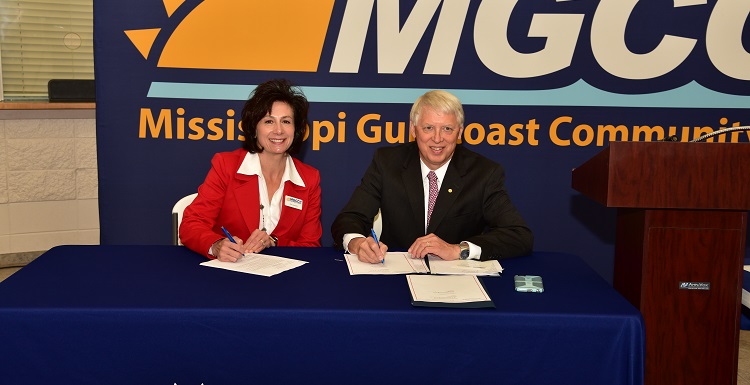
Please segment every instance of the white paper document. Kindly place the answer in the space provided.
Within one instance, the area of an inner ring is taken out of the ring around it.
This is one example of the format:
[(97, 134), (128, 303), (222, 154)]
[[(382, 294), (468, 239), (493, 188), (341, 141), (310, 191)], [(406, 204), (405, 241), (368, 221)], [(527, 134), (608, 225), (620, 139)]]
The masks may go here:
[(373, 264), (365, 262), (359, 261), (357, 254), (344, 254), (350, 274), (351, 275), (388, 275), (399, 274), (422, 273), (428, 273), (429, 270), (423, 259), (412, 259), (409, 253), (405, 252), (386, 252), (384, 260), (384, 263), (377, 263)]
[(236, 262), (223, 262), (216, 259), (201, 263), (201, 265), (211, 267), (225, 269), (245, 273), (269, 277), (300, 266), (308, 262), (270, 255), (247, 253)]
[(750, 265), (744, 265), (744, 270), (750, 272)]
[(410, 291), (414, 302), (456, 303), (483, 302), (491, 301), (491, 299), (480, 282), (478, 276), (464, 275), (443, 276), (429, 275), (410, 275), (406, 276)]
[(482, 261), (472, 260), (453, 260), (449, 261), (440, 259), (439, 257), (429, 256), (429, 261), (430, 269), (432, 274), (451, 275), (466, 275), (489, 276), (499, 276), (503, 269), (497, 260)]

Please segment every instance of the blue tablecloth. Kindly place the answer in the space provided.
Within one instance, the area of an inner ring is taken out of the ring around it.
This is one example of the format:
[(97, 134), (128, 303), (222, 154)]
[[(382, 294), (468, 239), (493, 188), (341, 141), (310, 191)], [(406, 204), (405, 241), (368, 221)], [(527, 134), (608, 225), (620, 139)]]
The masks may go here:
[[(271, 278), (200, 266), (205, 259), (181, 246), (64, 246), (53, 248), (0, 284), (0, 370), (3, 384), (136, 384), (363, 383), (382, 384), (411, 383), (642, 384), (645, 328), (640, 313), (575, 255), (542, 252), (501, 262), (506, 269), (502, 277), (482, 279), (497, 308), (493, 309), (465, 309), (412, 307), (405, 276), (349, 276), (341, 254), (330, 248), (274, 248), (269, 253), (310, 262)], [(542, 275), (545, 293), (515, 293), (512, 280), (515, 274)]]
[[(743, 269), (743, 285), (742, 300), (741, 317), (740, 328), (743, 330), (750, 330), (750, 272)], [(746, 266), (750, 265), (750, 257), (744, 259), (744, 265)]]

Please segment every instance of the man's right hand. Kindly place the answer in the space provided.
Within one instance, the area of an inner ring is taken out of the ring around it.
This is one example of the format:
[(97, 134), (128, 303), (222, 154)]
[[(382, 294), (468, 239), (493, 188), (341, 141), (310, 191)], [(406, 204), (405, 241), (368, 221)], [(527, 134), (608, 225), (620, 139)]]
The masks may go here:
[(360, 261), (370, 263), (381, 263), (388, 248), (384, 243), (380, 242), (379, 244), (371, 237), (363, 238), (365, 237), (359, 237), (351, 240), (348, 246), (349, 252), (357, 255)]

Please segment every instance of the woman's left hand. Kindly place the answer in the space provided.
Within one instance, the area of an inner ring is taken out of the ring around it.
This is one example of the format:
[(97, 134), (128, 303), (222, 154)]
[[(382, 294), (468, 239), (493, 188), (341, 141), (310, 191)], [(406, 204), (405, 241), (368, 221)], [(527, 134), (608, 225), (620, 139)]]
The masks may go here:
[(247, 240), (244, 245), (244, 253), (258, 253), (263, 250), (269, 247), (273, 246), (273, 241), (269, 235), (264, 231), (256, 228)]

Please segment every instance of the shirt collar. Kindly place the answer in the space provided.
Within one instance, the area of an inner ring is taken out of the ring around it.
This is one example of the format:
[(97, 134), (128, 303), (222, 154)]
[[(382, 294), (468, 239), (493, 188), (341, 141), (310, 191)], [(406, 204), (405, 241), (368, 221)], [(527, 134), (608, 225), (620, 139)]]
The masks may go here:
[[(247, 175), (256, 175), (260, 177), (262, 176), (261, 166), (258, 154), (248, 152), (238, 170), (237, 173)], [(286, 181), (290, 181), (294, 184), (301, 187), (306, 187), (295, 166), (291, 156), (286, 156), (286, 165), (281, 184), (285, 183)]]
[[(439, 181), (445, 180), (443, 179), (447, 171), (447, 169), (452, 159), (449, 159), (446, 163), (434, 171), (437, 176)], [(420, 164), (421, 172), (423, 180), (426, 178), (430, 170), (420, 158)]]

